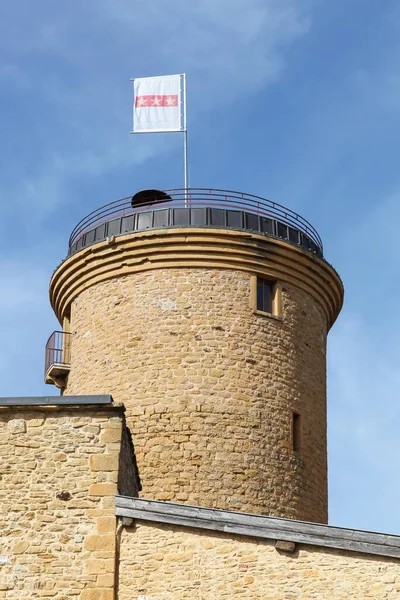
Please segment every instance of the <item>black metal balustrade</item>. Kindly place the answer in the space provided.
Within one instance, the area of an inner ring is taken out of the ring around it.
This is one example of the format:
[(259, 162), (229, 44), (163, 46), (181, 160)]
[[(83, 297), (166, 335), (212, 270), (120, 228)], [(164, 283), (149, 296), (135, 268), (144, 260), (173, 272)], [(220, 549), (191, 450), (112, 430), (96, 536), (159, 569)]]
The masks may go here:
[(70, 333), (61, 331), (54, 331), (50, 336), (46, 344), (45, 353), (45, 382), (54, 384), (58, 387), (64, 387), (65, 381), (70, 369)]
[(112, 236), (125, 234), (130, 232), (173, 227), (219, 227), (243, 230), (255, 231), (293, 243), (322, 257), (323, 253), (322, 241), (317, 231), (308, 221), (293, 211), (279, 204), (260, 197), (235, 191), (215, 190), (203, 188), (161, 190), (148, 190), (140, 192), (135, 195), (112, 202), (97, 209), (82, 219), (73, 230), (69, 242), (69, 254), (73, 254), (83, 248)]

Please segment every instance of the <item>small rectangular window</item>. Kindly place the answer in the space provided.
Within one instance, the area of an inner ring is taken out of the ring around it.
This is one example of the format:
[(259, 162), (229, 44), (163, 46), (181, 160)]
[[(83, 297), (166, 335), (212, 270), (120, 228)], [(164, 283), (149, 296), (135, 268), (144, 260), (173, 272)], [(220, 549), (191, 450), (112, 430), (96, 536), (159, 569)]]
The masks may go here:
[(270, 282), (266, 280), (261, 278), (257, 278), (257, 310), (268, 313), (272, 314), (273, 310), (273, 297), (274, 285)]
[(256, 275), (252, 275), (250, 281), (250, 293), (249, 298), (250, 302), (250, 306), (254, 313), (281, 320), (282, 318), (282, 289), (279, 282)]
[(300, 414), (296, 413), (292, 413), (292, 445), (293, 451), (297, 451), (296, 452), (300, 451), (301, 443), (301, 423)]

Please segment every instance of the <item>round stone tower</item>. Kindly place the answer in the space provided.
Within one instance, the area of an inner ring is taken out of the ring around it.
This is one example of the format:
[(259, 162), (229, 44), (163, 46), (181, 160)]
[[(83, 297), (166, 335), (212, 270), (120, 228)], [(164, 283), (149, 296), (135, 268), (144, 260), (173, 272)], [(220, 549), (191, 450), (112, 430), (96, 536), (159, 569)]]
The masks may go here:
[(111, 393), (115, 401), (123, 402), (133, 439), (145, 498), (163, 500), (319, 522), (327, 521), (326, 363), (326, 338), (342, 306), (343, 288), (338, 274), (324, 259), (321, 240), (311, 225), (297, 214), (277, 204), (257, 197), (233, 192), (190, 189), (162, 192), (151, 189), (100, 208), (80, 222), (71, 235), (68, 256), (55, 272), (50, 283), (50, 300), (64, 331), (60, 358), (47, 366), (47, 381), (57, 383), (68, 394)]

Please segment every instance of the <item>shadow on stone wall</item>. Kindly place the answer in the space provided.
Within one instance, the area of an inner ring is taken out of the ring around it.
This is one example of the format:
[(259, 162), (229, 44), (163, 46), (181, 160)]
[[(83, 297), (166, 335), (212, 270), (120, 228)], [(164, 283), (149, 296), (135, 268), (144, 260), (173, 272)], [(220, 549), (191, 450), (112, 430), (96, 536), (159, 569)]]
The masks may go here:
[(133, 441), (130, 430), (126, 424), (125, 416), (123, 419), (121, 443), (119, 458), (118, 485), (118, 493), (121, 495), (133, 497), (137, 497), (142, 488), (136, 458)]

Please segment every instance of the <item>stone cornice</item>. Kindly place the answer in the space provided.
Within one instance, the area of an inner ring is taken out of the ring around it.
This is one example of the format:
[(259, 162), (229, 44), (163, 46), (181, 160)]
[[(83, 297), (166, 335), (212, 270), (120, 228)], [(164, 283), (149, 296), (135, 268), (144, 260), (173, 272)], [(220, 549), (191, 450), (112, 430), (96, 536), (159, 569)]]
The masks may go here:
[(340, 312), (343, 300), (343, 285), (336, 271), (324, 260), (292, 244), (260, 234), (222, 229), (197, 229), (191, 228), (156, 230), (120, 236), (93, 245), (75, 254), (63, 262), (54, 273), (50, 285), (50, 301), (60, 322), (67, 313), (72, 302), (81, 292), (95, 284), (113, 278), (155, 269), (176, 268), (188, 268), (227, 269), (247, 272), (290, 283), (307, 292), (320, 304), (326, 315), (328, 328), (332, 325)]

